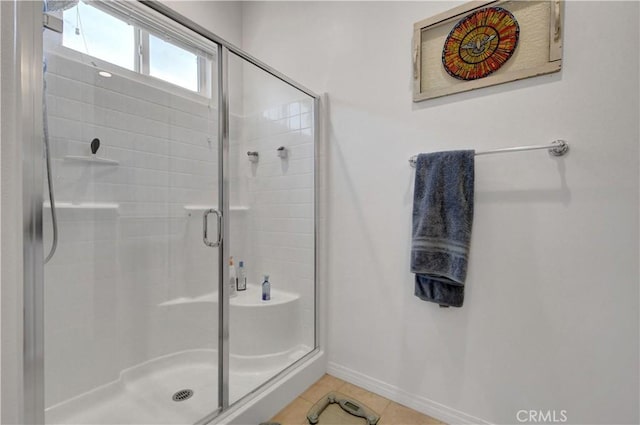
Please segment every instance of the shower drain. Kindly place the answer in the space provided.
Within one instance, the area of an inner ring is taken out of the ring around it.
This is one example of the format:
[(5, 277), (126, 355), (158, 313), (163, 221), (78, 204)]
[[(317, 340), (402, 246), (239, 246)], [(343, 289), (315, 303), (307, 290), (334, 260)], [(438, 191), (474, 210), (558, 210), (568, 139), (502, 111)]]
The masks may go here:
[(172, 400), (177, 402), (182, 401), (184, 401), (192, 397), (194, 393), (194, 391), (190, 389), (182, 389), (173, 394), (172, 399)]

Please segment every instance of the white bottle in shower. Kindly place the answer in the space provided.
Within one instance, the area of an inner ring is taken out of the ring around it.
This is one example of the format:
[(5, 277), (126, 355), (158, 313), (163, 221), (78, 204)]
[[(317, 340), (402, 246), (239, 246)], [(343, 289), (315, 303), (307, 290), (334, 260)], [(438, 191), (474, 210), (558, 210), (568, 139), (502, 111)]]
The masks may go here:
[(233, 260), (233, 257), (230, 257), (229, 262), (229, 298), (234, 297), (238, 294), (236, 289), (237, 285), (237, 276), (236, 271)]

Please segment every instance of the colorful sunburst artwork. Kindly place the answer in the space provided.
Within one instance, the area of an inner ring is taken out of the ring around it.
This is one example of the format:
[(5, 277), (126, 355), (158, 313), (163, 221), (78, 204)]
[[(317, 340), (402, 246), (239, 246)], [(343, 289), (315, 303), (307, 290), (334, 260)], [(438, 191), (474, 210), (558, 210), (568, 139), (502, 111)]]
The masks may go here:
[(519, 24), (511, 12), (499, 7), (491, 7), (479, 10), (464, 18), (456, 24), (449, 34), (445, 42), (442, 54), (442, 62), (447, 73), (453, 77), (462, 80), (475, 80), (485, 77), (498, 70), (513, 54), (518, 44), (519, 34)]

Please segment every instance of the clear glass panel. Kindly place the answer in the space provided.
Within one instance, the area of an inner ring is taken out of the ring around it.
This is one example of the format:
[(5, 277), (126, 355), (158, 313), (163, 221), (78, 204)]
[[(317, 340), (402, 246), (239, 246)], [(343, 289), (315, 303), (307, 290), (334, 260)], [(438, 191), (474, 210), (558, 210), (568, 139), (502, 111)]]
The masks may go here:
[[(156, 79), (124, 70), (106, 78), (99, 74), (91, 59), (62, 48), (62, 36), (45, 30), (46, 92), (48, 128), (59, 238), (57, 251), (45, 268), (45, 385), (46, 423), (72, 424), (193, 423), (215, 410), (218, 403), (218, 249), (203, 245), (203, 211), (218, 207), (217, 94), (205, 97), (185, 92), (182, 96), (166, 89), (166, 84), (155, 86)], [(117, 58), (129, 56), (130, 44), (121, 41), (121, 30), (109, 25), (91, 27), (91, 37), (108, 42), (110, 54)], [(50, 203), (44, 203), (45, 252), (52, 245), (52, 224)], [(208, 47), (215, 66), (206, 70), (216, 82), (215, 59), (216, 45), (201, 38), (199, 48)], [(216, 219), (209, 217), (209, 232), (215, 240)], [(82, 14), (84, 31), (89, 30), (89, 18)], [(50, 198), (45, 180), (44, 199)], [(197, 37), (192, 33), (184, 43)], [(181, 33), (171, 34), (180, 40)]]
[(106, 61), (130, 70), (134, 70), (134, 50), (135, 42), (134, 27), (111, 15), (83, 2), (79, 1), (77, 5), (63, 12), (64, 27), (63, 38), (63, 45), (68, 48)]
[[(230, 126), (230, 251), (237, 267), (242, 260), (248, 289), (238, 292), (230, 301), (230, 402), (236, 401), (312, 350), (315, 344), (314, 225), (314, 104), (312, 98), (235, 55), (230, 55), (229, 68)], [(270, 300), (263, 299), (264, 275), (269, 275)], [(246, 152), (258, 152), (257, 161), (251, 156)]]
[(164, 80), (193, 91), (198, 91), (198, 57), (197, 55), (154, 36), (150, 34), (149, 38), (150, 66), (150, 75)]

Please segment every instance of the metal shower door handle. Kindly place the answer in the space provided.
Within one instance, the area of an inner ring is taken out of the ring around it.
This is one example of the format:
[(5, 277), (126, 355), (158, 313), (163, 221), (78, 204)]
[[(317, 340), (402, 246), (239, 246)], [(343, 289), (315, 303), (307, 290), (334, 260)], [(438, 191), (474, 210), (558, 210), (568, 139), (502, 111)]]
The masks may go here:
[[(221, 233), (222, 223), (222, 218), (221, 214), (218, 210), (214, 209), (209, 209), (204, 212), (203, 219), (203, 241), (206, 246), (213, 247), (219, 247), (222, 237)], [(215, 214), (217, 218), (217, 239), (214, 243), (208, 240), (208, 215), (212, 213)]]

